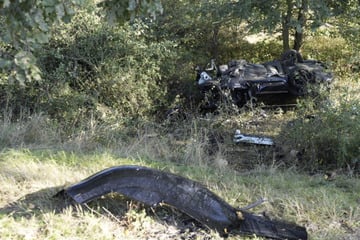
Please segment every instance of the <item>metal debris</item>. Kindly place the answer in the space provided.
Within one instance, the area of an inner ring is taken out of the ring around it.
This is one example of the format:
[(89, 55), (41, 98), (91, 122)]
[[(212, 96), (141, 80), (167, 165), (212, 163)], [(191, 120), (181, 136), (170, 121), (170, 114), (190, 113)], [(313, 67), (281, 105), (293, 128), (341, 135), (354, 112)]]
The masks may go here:
[(272, 139), (267, 137), (258, 136), (241, 134), (241, 132), (238, 128), (235, 132), (234, 137), (234, 142), (237, 143), (245, 143), (261, 145), (266, 145), (270, 146), (274, 145), (274, 143)]

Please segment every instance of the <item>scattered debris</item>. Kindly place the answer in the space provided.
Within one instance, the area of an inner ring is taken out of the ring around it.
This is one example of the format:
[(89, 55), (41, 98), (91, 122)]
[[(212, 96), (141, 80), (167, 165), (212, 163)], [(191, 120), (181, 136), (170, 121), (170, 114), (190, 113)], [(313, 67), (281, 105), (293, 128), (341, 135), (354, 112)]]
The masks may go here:
[(267, 137), (262, 137), (250, 135), (247, 135), (241, 134), (241, 131), (237, 129), (235, 132), (234, 137), (234, 142), (237, 143), (245, 143), (261, 145), (266, 145), (270, 146), (274, 145), (274, 143), (272, 139)]
[(64, 195), (79, 204), (83, 204), (109, 193), (116, 192), (124, 195), (132, 199), (153, 207), (161, 206), (163, 204), (173, 206), (209, 228), (216, 230), (222, 235), (226, 235), (230, 233), (244, 235), (254, 235), (276, 239), (307, 239), (307, 232), (305, 228), (294, 224), (281, 221), (271, 220), (260, 215), (254, 215), (246, 210), (252, 207), (260, 204), (263, 200), (244, 208), (234, 208), (200, 183), (191, 180), (174, 174), (140, 166), (118, 166), (101, 171), (78, 183), (68, 187), (57, 194), (56, 196)]

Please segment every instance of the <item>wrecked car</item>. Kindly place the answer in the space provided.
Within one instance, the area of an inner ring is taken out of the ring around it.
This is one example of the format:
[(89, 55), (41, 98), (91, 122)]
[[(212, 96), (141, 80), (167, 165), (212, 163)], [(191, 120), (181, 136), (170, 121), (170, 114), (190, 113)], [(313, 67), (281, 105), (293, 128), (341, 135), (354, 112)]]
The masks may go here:
[(324, 84), (329, 85), (333, 80), (333, 75), (322, 62), (315, 60), (304, 60), (300, 53), (294, 50), (290, 50), (281, 55), (280, 60), (276, 60), (259, 64), (250, 63), (243, 59), (230, 61), (228, 64), (216, 66), (215, 60), (211, 60), (210, 66), (204, 69), (196, 66), (197, 75), (196, 80), (199, 88), (203, 94), (207, 96), (205, 109), (213, 110), (217, 108), (220, 102), (228, 102), (242, 108), (247, 103), (258, 99), (265, 96), (271, 96), (276, 98), (297, 97), (307, 95), (309, 86), (319, 84)]
[(233, 231), (237, 232), (241, 235), (254, 235), (277, 239), (307, 239), (307, 232), (304, 227), (291, 223), (275, 220), (271, 220), (261, 215), (256, 215), (249, 212), (248, 209), (253, 207), (237, 208), (233, 207), (200, 183), (191, 180), (175, 174), (141, 166), (116, 166), (101, 171), (83, 180), (60, 191), (56, 196), (60, 196), (68, 198), (78, 204), (83, 204), (96, 199), (108, 193), (119, 193), (133, 200), (138, 201), (152, 207), (158, 207), (164, 205), (169, 205), (176, 208), (211, 229), (217, 230), (220, 234), (225, 235)]

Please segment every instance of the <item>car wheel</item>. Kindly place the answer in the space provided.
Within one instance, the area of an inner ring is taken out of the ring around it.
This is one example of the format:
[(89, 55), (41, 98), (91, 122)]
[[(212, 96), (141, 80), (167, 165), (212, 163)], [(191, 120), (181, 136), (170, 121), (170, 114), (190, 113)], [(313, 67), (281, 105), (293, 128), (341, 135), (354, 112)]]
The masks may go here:
[(249, 99), (249, 98), (248, 94), (246, 90), (233, 90), (231, 94), (232, 99), (234, 104), (241, 108), (242, 107), (246, 104)]
[(289, 74), (289, 91), (294, 95), (298, 96), (302, 96), (307, 94), (307, 84), (311, 82), (314, 77), (313, 73), (306, 69), (298, 69), (298, 68), (294, 70)]
[(288, 50), (282, 54), (281, 59), (280, 57), (282, 64), (284, 64), (286, 66), (292, 66), (298, 63), (302, 63), (303, 61), (303, 59), (301, 55), (298, 51), (294, 50)]

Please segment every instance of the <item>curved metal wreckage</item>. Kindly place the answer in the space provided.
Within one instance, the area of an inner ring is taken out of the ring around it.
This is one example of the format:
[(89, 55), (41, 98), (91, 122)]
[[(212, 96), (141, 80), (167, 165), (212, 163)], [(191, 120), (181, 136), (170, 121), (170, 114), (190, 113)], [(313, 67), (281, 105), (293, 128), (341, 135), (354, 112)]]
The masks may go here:
[(242, 235), (254, 235), (276, 239), (307, 239), (307, 233), (305, 228), (294, 224), (271, 220), (261, 216), (255, 215), (243, 209), (235, 208), (230, 205), (200, 183), (191, 180), (174, 174), (140, 166), (118, 166), (103, 170), (91, 176), (84, 180), (65, 189), (61, 192), (68, 196), (77, 203), (81, 204), (86, 203), (108, 193), (115, 192), (122, 194), (132, 199), (154, 207), (164, 204), (172, 206), (183, 212), (208, 227), (217, 231), (221, 234), (226, 234), (233, 231)]

